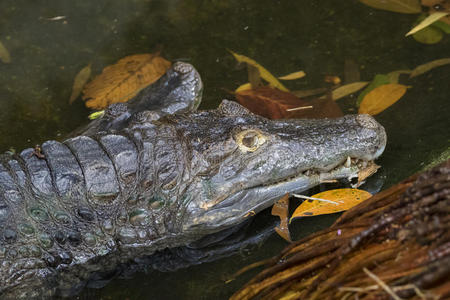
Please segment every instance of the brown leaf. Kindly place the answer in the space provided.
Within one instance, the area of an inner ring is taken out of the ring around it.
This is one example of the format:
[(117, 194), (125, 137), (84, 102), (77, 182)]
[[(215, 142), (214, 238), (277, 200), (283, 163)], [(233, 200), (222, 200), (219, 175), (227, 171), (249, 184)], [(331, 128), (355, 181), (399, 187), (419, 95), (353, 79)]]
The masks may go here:
[(392, 105), (402, 97), (407, 90), (407, 86), (399, 84), (384, 84), (374, 89), (367, 94), (363, 99), (360, 105), (359, 110), (359, 114), (366, 114), (375, 115), (383, 111)]
[(310, 197), (311, 198), (324, 199), (322, 200), (304, 200), (296, 209), (290, 219), (290, 223), (294, 218), (303, 217), (316, 216), (325, 214), (329, 214), (347, 210), (367, 199), (372, 196), (369, 192), (357, 189), (344, 188), (342, 189), (338, 189), (330, 190), (316, 194)]
[(161, 77), (167, 70), (170, 67), (171, 63), (157, 54), (140, 54), (128, 56), (119, 60), (116, 64), (106, 67), (101, 74), (85, 86), (83, 93), (83, 98), (86, 102), (87, 107), (95, 109), (102, 109), (112, 103), (125, 102), (132, 98), (141, 90)]
[(360, 73), (358, 64), (352, 59), (345, 59), (344, 68), (344, 80), (346, 84), (360, 81)]
[(81, 69), (75, 77), (73, 84), (72, 91), (69, 101), (69, 104), (72, 104), (78, 97), (83, 89), (84, 86), (90, 77), (91, 73), (91, 64), (89, 64), (89, 65)]
[(289, 204), (289, 194), (286, 194), (279, 200), (273, 205), (271, 213), (272, 215), (281, 217), (280, 218), (280, 222), (279, 226), (276, 227), (275, 230), (282, 238), (289, 242), (292, 242), (290, 235), (288, 224)]
[[(337, 104), (330, 99), (319, 99), (307, 100), (299, 98), (288, 92), (284, 92), (274, 88), (268, 87), (261, 87), (256, 89), (245, 90), (235, 93), (238, 102), (254, 113), (271, 119), (294, 118), (330, 118), (342, 116), (342, 112)], [(312, 109), (301, 109), (289, 111), (287, 110), (299, 108), (309, 107), (312, 106)]]

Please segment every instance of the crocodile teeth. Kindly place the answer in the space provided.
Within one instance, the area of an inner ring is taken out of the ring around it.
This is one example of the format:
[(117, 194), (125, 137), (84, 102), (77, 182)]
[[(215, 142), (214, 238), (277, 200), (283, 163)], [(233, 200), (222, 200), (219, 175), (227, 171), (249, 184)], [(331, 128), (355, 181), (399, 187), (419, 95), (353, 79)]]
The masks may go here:
[(345, 167), (349, 168), (351, 165), (351, 158), (348, 156), (346, 161), (344, 165)]

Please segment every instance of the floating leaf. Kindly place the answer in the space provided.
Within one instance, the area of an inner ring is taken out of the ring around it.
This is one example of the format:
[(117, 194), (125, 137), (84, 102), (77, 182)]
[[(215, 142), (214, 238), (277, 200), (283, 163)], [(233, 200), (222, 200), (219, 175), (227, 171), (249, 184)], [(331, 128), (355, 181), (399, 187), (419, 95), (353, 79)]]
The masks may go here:
[(412, 78), (425, 73), (437, 67), (444, 66), (442, 65), (450, 64), (450, 58), (442, 58), (444, 59), (440, 59), (436, 60), (420, 65), (414, 69), (410, 75), (410, 78)]
[(11, 61), (10, 53), (9, 52), (6, 47), (5, 47), (1, 41), (0, 42), (0, 60), (4, 63), (10, 63)]
[(275, 231), (284, 239), (289, 242), (292, 242), (290, 234), (288, 225), (289, 203), (289, 194), (286, 194), (279, 200), (273, 205), (271, 213), (274, 216), (279, 216), (280, 218), (280, 223), (276, 228), (275, 226)]
[(409, 74), (413, 71), (409, 70), (396, 70), (398, 71), (393, 71), (387, 74), (390, 83), (398, 83), (400, 75), (405, 74)]
[(278, 77), (278, 79), (285, 80), (293, 80), (302, 78), (306, 76), (306, 73), (303, 71), (297, 71), (284, 76)]
[(366, 114), (375, 115), (383, 111), (392, 105), (402, 97), (407, 90), (407, 86), (399, 84), (386, 84), (378, 87), (369, 92), (364, 98), (360, 105), (359, 110), (359, 114)]
[(365, 81), (363, 82), (355, 82), (341, 86), (333, 90), (331, 95), (332, 99), (336, 101), (337, 100), (354, 93), (358, 91), (368, 85), (369, 82)]
[[(238, 102), (254, 113), (271, 119), (292, 118), (328, 118), (343, 116), (342, 112), (337, 104), (330, 99), (317, 99), (309, 100), (301, 99), (290, 93), (269, 87), (260, 87), (260, 88), (241, 91), (235, 94)], [(299, 109), (305, 107), (308, 109)]]
[(101, 74), (85, 86), (83, 93), (83, 98), (86, 102), (87, 107), (95, 109), (102, 109), (112, 103), (125, 102), (132, 98), (141, 90), (161, 77), (172, 64), (158, 54), (140, 54), (128, 56), (119, 60), (116, 64), (106, 67)]
[(387, 75), (383, 74), (377, 74), (371, 82), (359, 95), (357, 101), (357, 105), (359, 105), (362, 101), (365, 96), (371, 91), (377, 87), (382, 85), (390, 83), (389, 78)]
[(347, 210), (357, 205), (372, 196), (369, 192), (357, 189), (344, 188), (342, 189), (336, 189), (323, 192), (314, 195), (309, 198), (314, 198), (325, 199), (325, 201), (315, 200), (304, 200), (296, 209), (290, 219), (290, 223), (294, 218), (303, 217), (307, 217), (328, 214), (330, 214)]
[(435, 12), (431, 14), (423, 20), (417, 25), (410, 30), (405, 36), (408, 36), (417, 32), (432, 24), (440, 19), (445, 16), (449, 14), (448, 12)]
[(421, 12), (421, 6), (418, 0), (382, 0), (384, 1), (376, 0), (358, 0), (361, 2), (371, 7), (379, 9), (391, 11), (401, 13), (413, 14)]
[(69, 104), (72, 104), (78, 97), (83, 89), (84, 86), (90, 77), (91, 73), (91, 64), (89, 64), (89, 65), (81, 69), (75, 77), (73, 84), (72, 91), (69, 101)]
[(230, 50), (228, 50), (235, 58), (238, 62), (245, 63), (249, 64), (255, 67), (259, 70), (261, 78), (262, 78), (267, 81), (270, 85), (283, 91), (288, 91), (288, 89), (281, 83), (266, 69), (258, 63), (252, 59), (243, 55), (238, 54)]
[(429, 26), (413, 34), (413, 38), (418, 42), (425, 44), (435, 44), (442, 40), (444, 34), (441, 30), (435, 27), (431, 26)]

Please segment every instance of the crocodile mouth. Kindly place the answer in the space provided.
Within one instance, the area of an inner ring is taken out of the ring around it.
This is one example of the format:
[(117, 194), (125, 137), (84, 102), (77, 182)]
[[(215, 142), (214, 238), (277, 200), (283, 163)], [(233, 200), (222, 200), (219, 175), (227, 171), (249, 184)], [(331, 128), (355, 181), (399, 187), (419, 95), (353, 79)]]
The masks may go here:
[(351, 187), (356, 187), (362, 184), (364, 179), (376, 172), (378, 167), (373, 160), (369, 160), (348, 157), (337, 165), (322, 169), (318, 168), (310, 168), (305, 170), (301, 170), (295, 175), (275, 180), (268, 181), (263, 184), (247, 188), (228, 196), (221, 200), (214, 203), (210, 203), (206, 209), (211, 209), (213, 210), (225, 208), (231, 208), (237, 206), (242, 208), (244, 203), (247, 208), (251, 202), (253, 204), (250, 208), (244, 209), (246, 214), (250, 211), (259, 211), (273, 204), (276, 199), (288, 193), (300, 192), (322, 183), (327, 183), (336, 182), (339, 180), (346, 180), (351, 183), (357, 180)]

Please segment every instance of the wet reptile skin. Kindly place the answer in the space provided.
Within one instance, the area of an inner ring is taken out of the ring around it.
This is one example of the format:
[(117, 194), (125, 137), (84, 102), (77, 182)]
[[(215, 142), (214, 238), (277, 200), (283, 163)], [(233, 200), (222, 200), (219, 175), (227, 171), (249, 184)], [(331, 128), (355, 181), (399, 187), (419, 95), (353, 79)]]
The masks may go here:
[[(150, 88), (130, 104), (109, 107), (103, 119), (94, 122), (81, 130), (81, 135), (62, 141), (48, 141), (41, 144), (42, 157), (33, 154), (33, 149), (27, 149), (14, 156), (3, 155), (0, 167), (0, 298), (41, 298), (70, 295), (78, 291), (99, 273), (112, 272), (119, 265), (161, 249), (183, 245), (242, 222), (250, 215), (270, 206), (281, 196), (288, 192), (305, 190), (325, 179), (354, 177), (359, 169), (356, 165), (345, 165), (348, 156), (365, 162), (375, 159), (383, 152), (386, 142), (385, 130), (371, 117), (366, 115), (348, 116), (333, 120), (268, 120), (251, 113), (237, 103), (224, 100), (216, 110), (195, 112), (201, 93), (201, 81), (193, 67), (179, 62), (158, 84), (158, 88)], [(174, 81), (172, 76), (188, 79)], [(152, 93), (160, 93), (159, 97), (151, 97)]]

